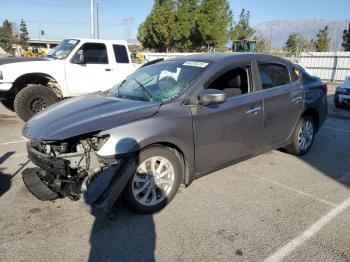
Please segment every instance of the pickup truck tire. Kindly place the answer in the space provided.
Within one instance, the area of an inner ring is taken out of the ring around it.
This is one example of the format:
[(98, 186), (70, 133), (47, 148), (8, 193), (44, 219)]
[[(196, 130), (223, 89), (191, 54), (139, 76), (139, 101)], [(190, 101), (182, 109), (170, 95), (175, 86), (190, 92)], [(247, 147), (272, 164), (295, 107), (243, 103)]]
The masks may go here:
[(314, 118), (309, 115), (304, 115), (304, 116), (300, 118), (292, 135), (293, 140), (291, 144), (287, 145), (285, 148), (286, 152), (295, 155), (300, 156), (306, 154), (310, 149), (313, 143), (315, 136), (315, 129), (316, 131)]
[(152, 146), (140, 152), (138, 160), (139, 164), (134, 174), (130, 179), (123, 191), (123, 200), (128, 208), (135, 212), (143, 214), (154, 213), (160, 210), (170, 203), (176, 194), (182, 177), (180, 161), (176, 154), (169, 148), (161, 146)]
[(3, 100), (2, 102), (1, 100), (1, 104), (7, 109), (13, 112), (15, 111), (14, 108), (14, 101), (12, 100)]
[(14, 101), (14, 107), (15, 111), (20, 118), (25, 122), (29, 120), (33, 116), (40, 111), (49, 106), (59, 101), (59, 99), (55, 93), (47, 87), (42, 85), (28, 85), (19, 92), (17, 94)]

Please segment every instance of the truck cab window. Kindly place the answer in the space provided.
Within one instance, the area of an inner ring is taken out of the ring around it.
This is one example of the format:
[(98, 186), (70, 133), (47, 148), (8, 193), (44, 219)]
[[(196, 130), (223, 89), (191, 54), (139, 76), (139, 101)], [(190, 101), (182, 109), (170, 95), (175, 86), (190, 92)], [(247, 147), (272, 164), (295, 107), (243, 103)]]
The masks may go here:
[(114, 52), (116, 61), (118, 63), (129, 63), (129, 58), (127, 50), (125, 46), (123, 45), (113, 45)]
[(83, 55), (84, 59), (85, 64), (108, 64), (108, 59), (107, 50), (105, 44), (97, 43), (87, 43), (83, 45), (82, 45), (75, 55), (77, 56)]

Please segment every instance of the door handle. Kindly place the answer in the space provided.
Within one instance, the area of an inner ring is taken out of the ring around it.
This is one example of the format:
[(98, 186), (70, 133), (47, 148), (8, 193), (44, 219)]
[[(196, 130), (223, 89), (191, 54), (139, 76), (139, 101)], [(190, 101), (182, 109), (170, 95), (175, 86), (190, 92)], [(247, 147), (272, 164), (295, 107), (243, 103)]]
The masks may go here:
[(291, 101), (295, 103), (298, 103), (302, 101), (303, 99), (303, 97), (302, 96), (298, 96), (293, 98), (292, 99)]
[(114, 69), (109, 68), (105, 68), (105, 71), (112, 71)]
[(251, 109), (247, 111), (246, 110), (246, 114), (257, 114), (260, 110), (261, 112), (261, 107), (256, 107)]

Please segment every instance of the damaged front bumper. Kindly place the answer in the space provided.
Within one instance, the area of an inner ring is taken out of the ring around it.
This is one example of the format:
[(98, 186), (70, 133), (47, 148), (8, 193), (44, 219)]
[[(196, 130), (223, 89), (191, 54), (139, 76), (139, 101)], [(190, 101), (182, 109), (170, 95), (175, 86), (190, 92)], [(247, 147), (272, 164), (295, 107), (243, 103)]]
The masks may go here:
[(110, 212), (113, 206), (130, 178), (134, 173), (136, 169), (136, 162), (132, 156), (127, 158), (120, 159), (106, 165), (93, 175), (87, 169), (85, 177), (76, 170), (71, 168), (73, 160), (68, 160), (64, 158), (48, 155), (33, 147), (31, 142), (27, 144), (28, 157), (38, 168), (29, 168), (23, 171), (22, 176), (24, 183), (30, 192), (39, 199), (44, 201), (53, 200), (57, 198), (68, 197), (73, 200), (77, 200), (83, 195), (86, 203), (102, 208), (105, 212)]

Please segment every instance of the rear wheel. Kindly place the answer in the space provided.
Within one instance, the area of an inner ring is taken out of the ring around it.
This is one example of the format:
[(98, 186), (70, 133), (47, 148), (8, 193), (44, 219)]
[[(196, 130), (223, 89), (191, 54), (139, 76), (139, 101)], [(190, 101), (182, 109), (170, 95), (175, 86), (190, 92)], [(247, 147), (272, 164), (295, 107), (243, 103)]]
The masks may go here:
[(124, 190), (123, 195), (123, 200), (130, 209), (138, 213), (144, 213), (144, 214), (157, 212), (166, 206), (173, 198), (177, 192), (181, 178), (181, 167), (178, 157), (169, 148), (156, 146), (149, 148), (141, 152), (139, 156), (139, 165), (136, 171), (129, 181)]
[(23, 121), (27, 121), (33, 116), (37, 113), (49, 106), (59, 101), (59, 99), (55, 93), (46, 86), (38, 85), (31, 85), (24, 88), (16, 95), (14, 103), (14, 107), (17, 114)]
[(315, 127), (315, 123), (314, 119), (310, 116), (308, 115), (304, 115), (306, 116), (301, 117), (294, 131), (293, 135), (293, 139), (292, 143), (285, 148), (288, 153), (295, 155), (303, 155), (307, 153), (310, 149), (313, 143), (315, 135), (316, 128)]

